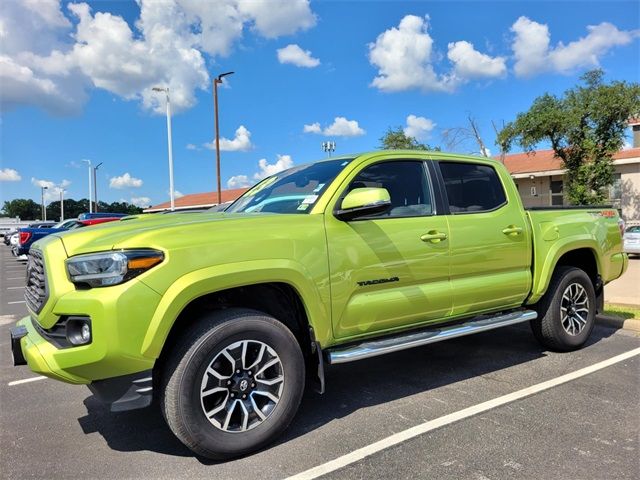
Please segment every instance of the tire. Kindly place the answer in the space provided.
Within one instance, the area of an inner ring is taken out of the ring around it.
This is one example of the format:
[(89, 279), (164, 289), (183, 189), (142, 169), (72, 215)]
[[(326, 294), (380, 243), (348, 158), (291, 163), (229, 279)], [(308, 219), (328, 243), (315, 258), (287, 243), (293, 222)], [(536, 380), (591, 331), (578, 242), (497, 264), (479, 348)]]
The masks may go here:
[(596, 305), (596, 297), (592, 281), (584, 271), (578, 268), (565, 266), (559, 266), (555, 270), (546, 293), (534, 307), (539, 317), (531, 322), (533, 332), (538, 341), (545, 347), (551, 350), (563, 352), (575, 350), (581, 348), (589, 337), (595, 325)]
[(271, 442), (286, 429), (296, 414), (303, 394), (305, 381), (305, 363), (298, 341), (286, 326), (272, 317), (258, 311), (234, 308), (205, 314), (175, 344), (163, 367), (161, 378), (160, 406), (168, 426), (180, 441), (197, 454), (211, 459), (220, 460), (244, 455), (257, 450)]

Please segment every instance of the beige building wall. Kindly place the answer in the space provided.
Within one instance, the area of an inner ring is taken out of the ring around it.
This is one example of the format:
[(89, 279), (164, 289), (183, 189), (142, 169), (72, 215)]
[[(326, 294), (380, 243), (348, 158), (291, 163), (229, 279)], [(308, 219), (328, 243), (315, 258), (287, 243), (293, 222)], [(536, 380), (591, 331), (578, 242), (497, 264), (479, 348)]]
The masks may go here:
[[(627, 221), (640, 221), (640, 163), (631, 163), (633, 164), (615, 165), (615, 173), (620, 175), (620, 200), (611, 202), (617, 207), (621, 209), (623, 218)], [(551, 184), (551, 180), (560, 180), (564, 177), (560, 175), (550, 176), (538, 176), (540, 172), (531, 175), (535, 178), (520, 178), (514, 179), (525, 207), (544, 207), (552, 205)], [(535, 196), (532, 191), (532, 187), (535, 187)]]

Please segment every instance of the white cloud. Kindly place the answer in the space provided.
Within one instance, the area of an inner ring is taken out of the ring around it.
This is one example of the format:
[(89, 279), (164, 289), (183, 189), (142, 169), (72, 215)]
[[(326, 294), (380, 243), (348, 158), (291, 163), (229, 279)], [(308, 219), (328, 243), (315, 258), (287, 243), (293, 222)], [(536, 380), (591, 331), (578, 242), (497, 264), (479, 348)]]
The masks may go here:
[(322, 133), (322, 129), (319, 122), (316, 122), (312, 124), (305, 124), (303, 128), (303, 132), (306, 133), (315, 133), (320, 134)]
[(20, 181), (21, 177), (19, 173), (15, 169), (7, 168), (3, 168), (5, 169), (0, 169), (0, 181), (5, 181), (9, 182)]
[(360, 136), (366, 134), (366, 131), (360, 127), (357, 121), (353, 120), (349, 120), (344, 117), (335, 117), (334, 122), (323, 129), (318, 122), (312, 124), (304, 125), (303, 130), (304, 133), (310, 133), (321, 134), (325, 136), (340, 136), (345, 137)]
[(320, 65), (320, 60), (316, 58), (312, 57), (312, 53), (308, 50), (304, 50), (296, 44), (290, 44), (283, 48), (277, 50), (278, 61), (282, 64), (291, 64), (300, 67), (312, 68)]
[(143, 196), (139, 196), (141, 197), (133, 197), (131, 198), (129, 203), (141, 208), (146, 208), (150, 206), (151, 204), (151, 200), (149, 197)]
[(38, 179), (32, 176), (31, 181), (32, 185), (41, 188), (45, 188), (44, 193), (44, 200), (47, 202), (59, 200), (60, 190), (65, 189), (71, 185), (71, 181), (64, 179), (58, 184), (50, 180)]
[(374, 43), (369, 44), (369, 62), (378, 68), (378, 74), (372, 82), (372, 86), (384, 91), (392, 92), (413, 89), (419, 89), (425, 91), (451, 91), (455, 86), (452, 79), (446, 76), (436, 75), (432, 64), (433, 56), (433, 40), (428, 32), (428, 17), (420, 17), (412, 15), (407, 15), (400, 22), (399, 27), (393, 27), (380, 34)]
[(505, 57), (492, 57), (476, 50), (471, 42), (464, 41), (449, 43), (447, 56), (454, 66), (454, 71), (456, 76), (463, 79), (501, 77), (505, 75), (507, 70)]
[(190, 143), (186, 145), (186, 149), (189, 150), (199, 150), (199, 148), (194, 144)]
[(109, 187), (115, 189), (134, 188), (138, 188), (143, 185), (143, 181), (130, 175), (129, 173), (124, 173), (123, 175), (110, 178)]
[[(249, 151), (253, 146), (250, 139), (252, 133), (241, 124), (236, 131), (233, 139), (229, 139), (222, 137), (219, 139), (220, 151)], [(215, 151), (215, 140), (211, 142), (203, 144), (204, 147)]]
[(548, 71), (553, 71), (561, 73), (569, 73), (577, 69), (595, 67), (599, 66), (599, 59), (614, 47), (628, 44), (637, 36), (637, 32), (620, 30), (611, 23), (605, 22), (587, 27), (588, 35), (566, 44), (559, 42), (555, 47), (551, 47), (550, 35), (548, 26), (531, 20), (524, 16), (520, 16), (510, 29), (514, 35), (512, 46), (515, 59), (514, 70), (517, 76), (531, 76)]
[(311, 28), (317, 20), (306, 0), (223, 0), (212, 2), (188, 0), (139, 1), (140, 15), (131, 26), (120, 16), (106, 12), (92, 12), (87, 3), (71, 3), (66, 6), (74, 22), (66, 18), (58, 0), (4, 1), (0, 29), (2, 52), (0, 56), (0, 101), (4, 110), (23, 105), (34, 105), (55, 114), (72, 114), (80, 111), (93, 87), (103, 89), (125, 99), (141, 101), (144, 108), (164, 114), (164, 96), (151, 92), (151, 86), (162, 85), (169, 86), (173, 109), (177, 112), (193, 106), (196, 101), (196, 90), (209, 88), (209, 78), (204, 57), (205, 52), (213, 57), (228, 55), (247, 27), (261, 37), (272, 38)]
[(229, 178), (227, 182), (227, 187), (231, 189), (243, 188), (251, 185), (253, 183), (249, 179), (247, 175), (237, 175)]
[(290, 155), (282, 155), (278, 154), (276, 162), (270, 165), (266, 159), (260, 159), (258, 163), (259, 169), (260, 170), (253, 175), (254, 180), (260, 180), (267, 177), (292, 167), (294, 163)]
[(184, 195), (183, 193), (177, 190), (174, 190), (174, 197), (177, 198), (183, 197)]
[(404, 129), (405, 135), (412, 137), (418, 140), (423, 140), (427, 138), (436, 125), (432, 120), (424, 117), (412, 115), (407, 116), (406, 121), (407, 126)]

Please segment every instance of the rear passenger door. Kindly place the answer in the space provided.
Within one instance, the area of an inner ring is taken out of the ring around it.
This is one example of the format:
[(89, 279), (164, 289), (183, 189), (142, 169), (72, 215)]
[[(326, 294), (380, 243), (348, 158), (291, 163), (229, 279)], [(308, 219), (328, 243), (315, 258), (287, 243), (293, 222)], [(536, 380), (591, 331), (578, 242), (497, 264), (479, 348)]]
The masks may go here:
[[(501, 178), (498, 172), (490, 162), (482, 163), (438, 161), (445, 199), (449, 207), (448, 221), (450, 232), (450, 269), (453, 298), (453, 316), (461, 316), (520, 305), (528, 294), (531, 284), (531, 239), (520, 203), (515, 199), (509, 202), (504, 183), (513, 181), (507, 176)], [(510, 188), (511, 195), (518, 195)]]

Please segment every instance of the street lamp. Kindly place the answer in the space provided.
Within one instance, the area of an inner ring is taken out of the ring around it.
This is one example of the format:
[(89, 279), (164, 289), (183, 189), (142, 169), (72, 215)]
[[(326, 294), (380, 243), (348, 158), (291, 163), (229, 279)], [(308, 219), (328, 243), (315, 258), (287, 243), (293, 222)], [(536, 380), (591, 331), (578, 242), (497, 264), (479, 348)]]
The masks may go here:
[(100, 162), (99, 164), (93, 167), (93, 183), (94, 189), (93, 187), (94, 200), (95, 204), (94, 207), (94, 211), (98, 213), (98, 201), (97, 186), (97, 182), (96, 173), (98, 169), (103, 163), (104, 162)]
[(83, 159), (82, 161), (87, 163), (88, 167), (89, 179), (89, 195), (88, 199), (89, 203), (89, 213), (92, 213), (92, 200), (93, 196), (92, 191), (92, 178), (93, 178), (91, 161), (87, 159)]
[(173, 167), (172, 142), (171, 119), (171, 115), (169, 91), (169, 87), (153, 87), (152, 90), (156, 92), (165, 92), (166, 96), (166, 109), (167, 125), (168, 145), (169, 167), (170, 198), (170, 209), (171, 211), (175, 210), (175, 194), (174, 190)]
[(42, 215), (43, 221), (46, 221), (46, 209), (44, 197), (44, 190), (46, 190), (49, 188), (46, 186), (41, 186), (41, 193), (42, 211)]
[(217, 186), (217, 203), (221, 205), (221, 183), (220, 160), (219, 133), (218, 106), (218, 91), (217, 86), (223, 82), (223, 77), (234, 74), (234, 71), (219, 74), (213, 81), (214, 105), (215, 127), (216, 162)]

